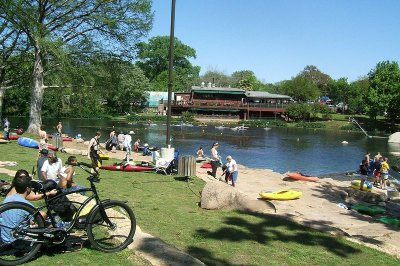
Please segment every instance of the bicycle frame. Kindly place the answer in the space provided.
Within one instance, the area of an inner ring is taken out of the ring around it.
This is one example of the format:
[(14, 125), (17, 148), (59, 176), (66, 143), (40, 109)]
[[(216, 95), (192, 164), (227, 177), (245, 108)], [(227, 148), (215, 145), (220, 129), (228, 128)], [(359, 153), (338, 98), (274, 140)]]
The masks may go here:
[[(75, 225), (79, 224), (79, 215), (84, 208), (88, 205), (90, 201), (95, 200), (95, 204), (87, 215), (88, 218), (95, 210), (99, 209), (101, 215), (104, 220), (109, 226), (113, 228), (114, 224), (110, 220), (106, 214), (103, 204), (111, 200), (109, 199), (101, 200), (98, 195), (94, 182), (99, 182), (98, 175), (93, 174), (88, 171), (80, 166), (80, 168), (91, 174), (87, 179), (90, 183), (90, 188), (79, 189), (74, 191), (63, 192), (55, 196), (50, 198), (46, 196), (44, 187), (38, 190), (45, 195), (44, 197), (45, 203), (43, 206), (35, 207), (36, 211), (32, 214), (26, 217), (25, 221), (27, 220), (31, 220), (34, 216), (38, 214), (40, 215), (40, 211), (44, 209), (48, 209), (48, 218), (50, 219), (52, 227), (42, 229), (46, 232), (47, 230), (50, 234), (43, 234), (44, 238), (48, 241), (52, 243), (59, 244), (59, 242), (54, 240), (54, 230), (63, 231), (67, 235), (72, 230)], [(82, 193), (84, 192), (90, 192), (93, 194), (83, 201), (84, 202), (71, 201), (71, 204), (79, 204), (80, 206), (74, 216), (70, 224), (67, 228), (58, 228), (55, 218), (54, 211), (52, 208), (51, 203), (64, 196), (77, 193)], [(33, 235), (29, 233), (30, 229), (24, 229), (21, 233), (28, 236), (32, 237), (37, 242), (45, 242), (44, 240), (36, 239)], [(87, 223), (87, 219), (85, 222), (85, 228)]]

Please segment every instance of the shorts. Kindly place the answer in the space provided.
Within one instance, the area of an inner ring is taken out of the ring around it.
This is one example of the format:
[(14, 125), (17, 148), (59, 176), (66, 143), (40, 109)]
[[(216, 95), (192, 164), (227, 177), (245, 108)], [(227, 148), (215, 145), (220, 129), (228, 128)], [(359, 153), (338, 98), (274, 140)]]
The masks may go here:
[(387, 180), (389, 176), (388, 173), (383, 173), (383, 179)]

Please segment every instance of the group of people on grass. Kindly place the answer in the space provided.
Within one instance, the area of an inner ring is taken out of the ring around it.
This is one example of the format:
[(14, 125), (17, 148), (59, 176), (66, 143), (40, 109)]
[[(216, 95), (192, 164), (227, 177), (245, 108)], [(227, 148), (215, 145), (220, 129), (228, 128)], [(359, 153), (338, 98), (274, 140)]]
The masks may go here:
[[(230, 155), (226, 157), (226, 161), (225, 165), (222, 166), (221, 158), (219, 154), (218, 153), (219, 143), (215, 142), (212, 146), (211, 150), (210, 151), (211, 155), (210, 158), (210, 162), (212, 171), (208, 173), (215, 178), (218, 179), (216, 176), (217, 174), (217, 170), (221, 165), (222, 167), (223, 172), (221, 176), (225, 176), (225, 183), (229, 183), (230, 180), (233, 187), (237, 181), (238, 175), (238, 169), (236, 161)], [(204, 150), (203, 150), (202, 146), (200, 146), (196, 154), (198, 159), (199, 158), (205, 158)]]
[(368, 151), (364, 157), (364, 158), (360, 164), (359, 169), (362, 176), (362, 181), (359, 188), (362, 188), (368, 175), (372, 175), (374, 177), (373, 181), (373, 185), (382, 189), (385, 190), (387, 189), (389, 174), (390, 167), (388, 163), (388, 158), (382, 156), (379, 151), (372, 160), (370, 157), (370, 153)]

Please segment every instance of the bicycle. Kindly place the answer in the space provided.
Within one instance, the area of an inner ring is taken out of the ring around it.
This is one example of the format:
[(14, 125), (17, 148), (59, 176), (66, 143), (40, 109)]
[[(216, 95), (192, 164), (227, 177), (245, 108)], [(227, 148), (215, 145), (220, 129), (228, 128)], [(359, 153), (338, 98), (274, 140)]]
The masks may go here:
[[(0, 265), (17, 265), (28, 261), (34, 258), (44, 244), (49, 245), (56, 245), (63, 244), (66, 239), (76, 229), (85, 229), (87, 237), (92, 247), (104, 252), (114, 252), (122, 250), (132, 243), (136, 228), (136, 219), (132, 210), (126, 203), (121, 201), (108, 199), (104, 200), (100, 199), (96, 189), (95, 183), (100, 182), (99, 172), (90, 165), (80, 162), (75, 165), (79, 167), (91, 175), (86, 179), (90, 182), (90, 187), (62, 193), (50, 198), (46, 196), (46, 187), (44, 183), (32, 181), (32, 190), (44, 194), (45, 205), (39, 207), (35, 207), (21, 202), (11, 202), (0, 205), (0, 228), (1, 236), (8, 233), (14, 241), (7, 243), (0, 242)], [(57, 201), (66, 195), (84, 192), (91, 192), (90, 196), (82, 202), (71, 201), (70, 203), (79, 206), (70, 223), (64, 223), (65, 227), (58, 227), (57, 216), (54, 210)], [(6, 222), (6, 216), (12, 213), (13, 217), (12, 224)], [(45, 220), (39, 211), (46, 209), (48, 218)], [(90, 210), (87, 215), (83, 216), (79, 214), (86, 212), (89, 207)], [(94, 199), (95, 205), (90, 209), (90, 203)], [(87, 169), (92, 169), (95, 171), (91, 172)]]

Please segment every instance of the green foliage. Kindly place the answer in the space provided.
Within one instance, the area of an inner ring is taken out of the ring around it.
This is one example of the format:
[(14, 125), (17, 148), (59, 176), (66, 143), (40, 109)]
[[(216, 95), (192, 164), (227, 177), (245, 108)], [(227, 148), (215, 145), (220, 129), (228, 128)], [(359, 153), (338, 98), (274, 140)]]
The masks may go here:
[(228, 86), (234, 87), (233, 81), (232, 77), (222, 72), (215, 70), (213, 71), (208, 71), (202, 76), (201, 77), (201, 81), (205, 83), (206, 85), (209, 83), (214, 83), (216, 87), (230, 87)]
[(287, 127), (287, 123), (285, 121), (279, 120), (264, 119), (260, 120), (248, 120), (244, 122), (245, 126), (254, 127), (260, 127), (258, 128), (265, 127)]
[(184, 112), (182, 112), (181, 116), (181, 120), (184, 122), (190, 122), (190, 123), (194, 121), (195, 120), (194, 118), (194, 114), (192, 112), (186, 111)]
[(297, 122), (296, 127), (301, 128), (313, 129), (317, 129), (326, 128), (326, 124), (319, 122), (306, 122), (302, 121), (298, 123)]
[(232, 74), (233, 84), (234, 82), (234, 87), (239, 88), (246, 90), (252, 90), (256, 87), (258, 86), (259, 82), (255, 76), (254, 72), (250, 70), (243, 70), (241, 71), (237, 71)]
[(318, 91), (323, 95), (327, 95), (328, 87), (329, 82), (331, 81), (331, 77), (328, 75), (322, 72), (315, 66), (311, 65), (307, 65), (304, 69), (298, 76), (300, 76), (310, 80), (318, 87)]
[[(166, 91), (168, 82), (169, 56), (169, 36), (157, 36), (149, 39), (148, 43), (144, 42), (137, 43), (137, 56), (139, 60), (137, 64), (143, 71), (150, 82), (151, 90), (158, 91), (162, 90)], [(199, 77), (200, 67), (192, 65), (189, 60), (192, 58), (196, 58), (196, 51), (192, 48), (184, 44), (177, 38), (174, 39), (174, 60), (173, 64), (174, 68), (174, 91), (186, 91), (194, 84), (199, 83)]]
[(287, 110), (286, 110), (290, 118), (296, 121), (299, 120), (309, 120), (311, 115), (311, 108), (309, 104), (290, 104), (289, 106), (288, 104)]
[(368, 76), (370, 84), (370, 88), (365, 98), (367, 103), (366, 110), (370, 117), (374, 119), (379, 115), (386, 113), (388, 118), (395, 119), (400, 116), (400, 111), (398, 107), (400, 103), (400, 69), (397, 62), (384, 61), (377, 64), (375, 68), (370, 72)]
[(4, 97), (4, 101), (3, 110), (4, 114), (11, 115), (21, 116), (25, 116), (29, 115), (29, 107), (31, 95), (31, 89), (28, 87), (14, 87), (7, 90), (6, 91)]
[(302, 76), (299, 75), (292, 79), (293, 80), (288, 80), (281, 83), (279, 89), (280, 93), (291, 96), (291, 97), (300, 102), (305, 102), (308, 100), (313, 100), (317, 98), (320, 94), (320, 92), (317, 85), (309, 78)]
[(353, 131), (361, 131), (361, 129), (359, 127), (352, 123), (347, 123), (349, 124), (342, 125), (340, 128), (340, 130)]

